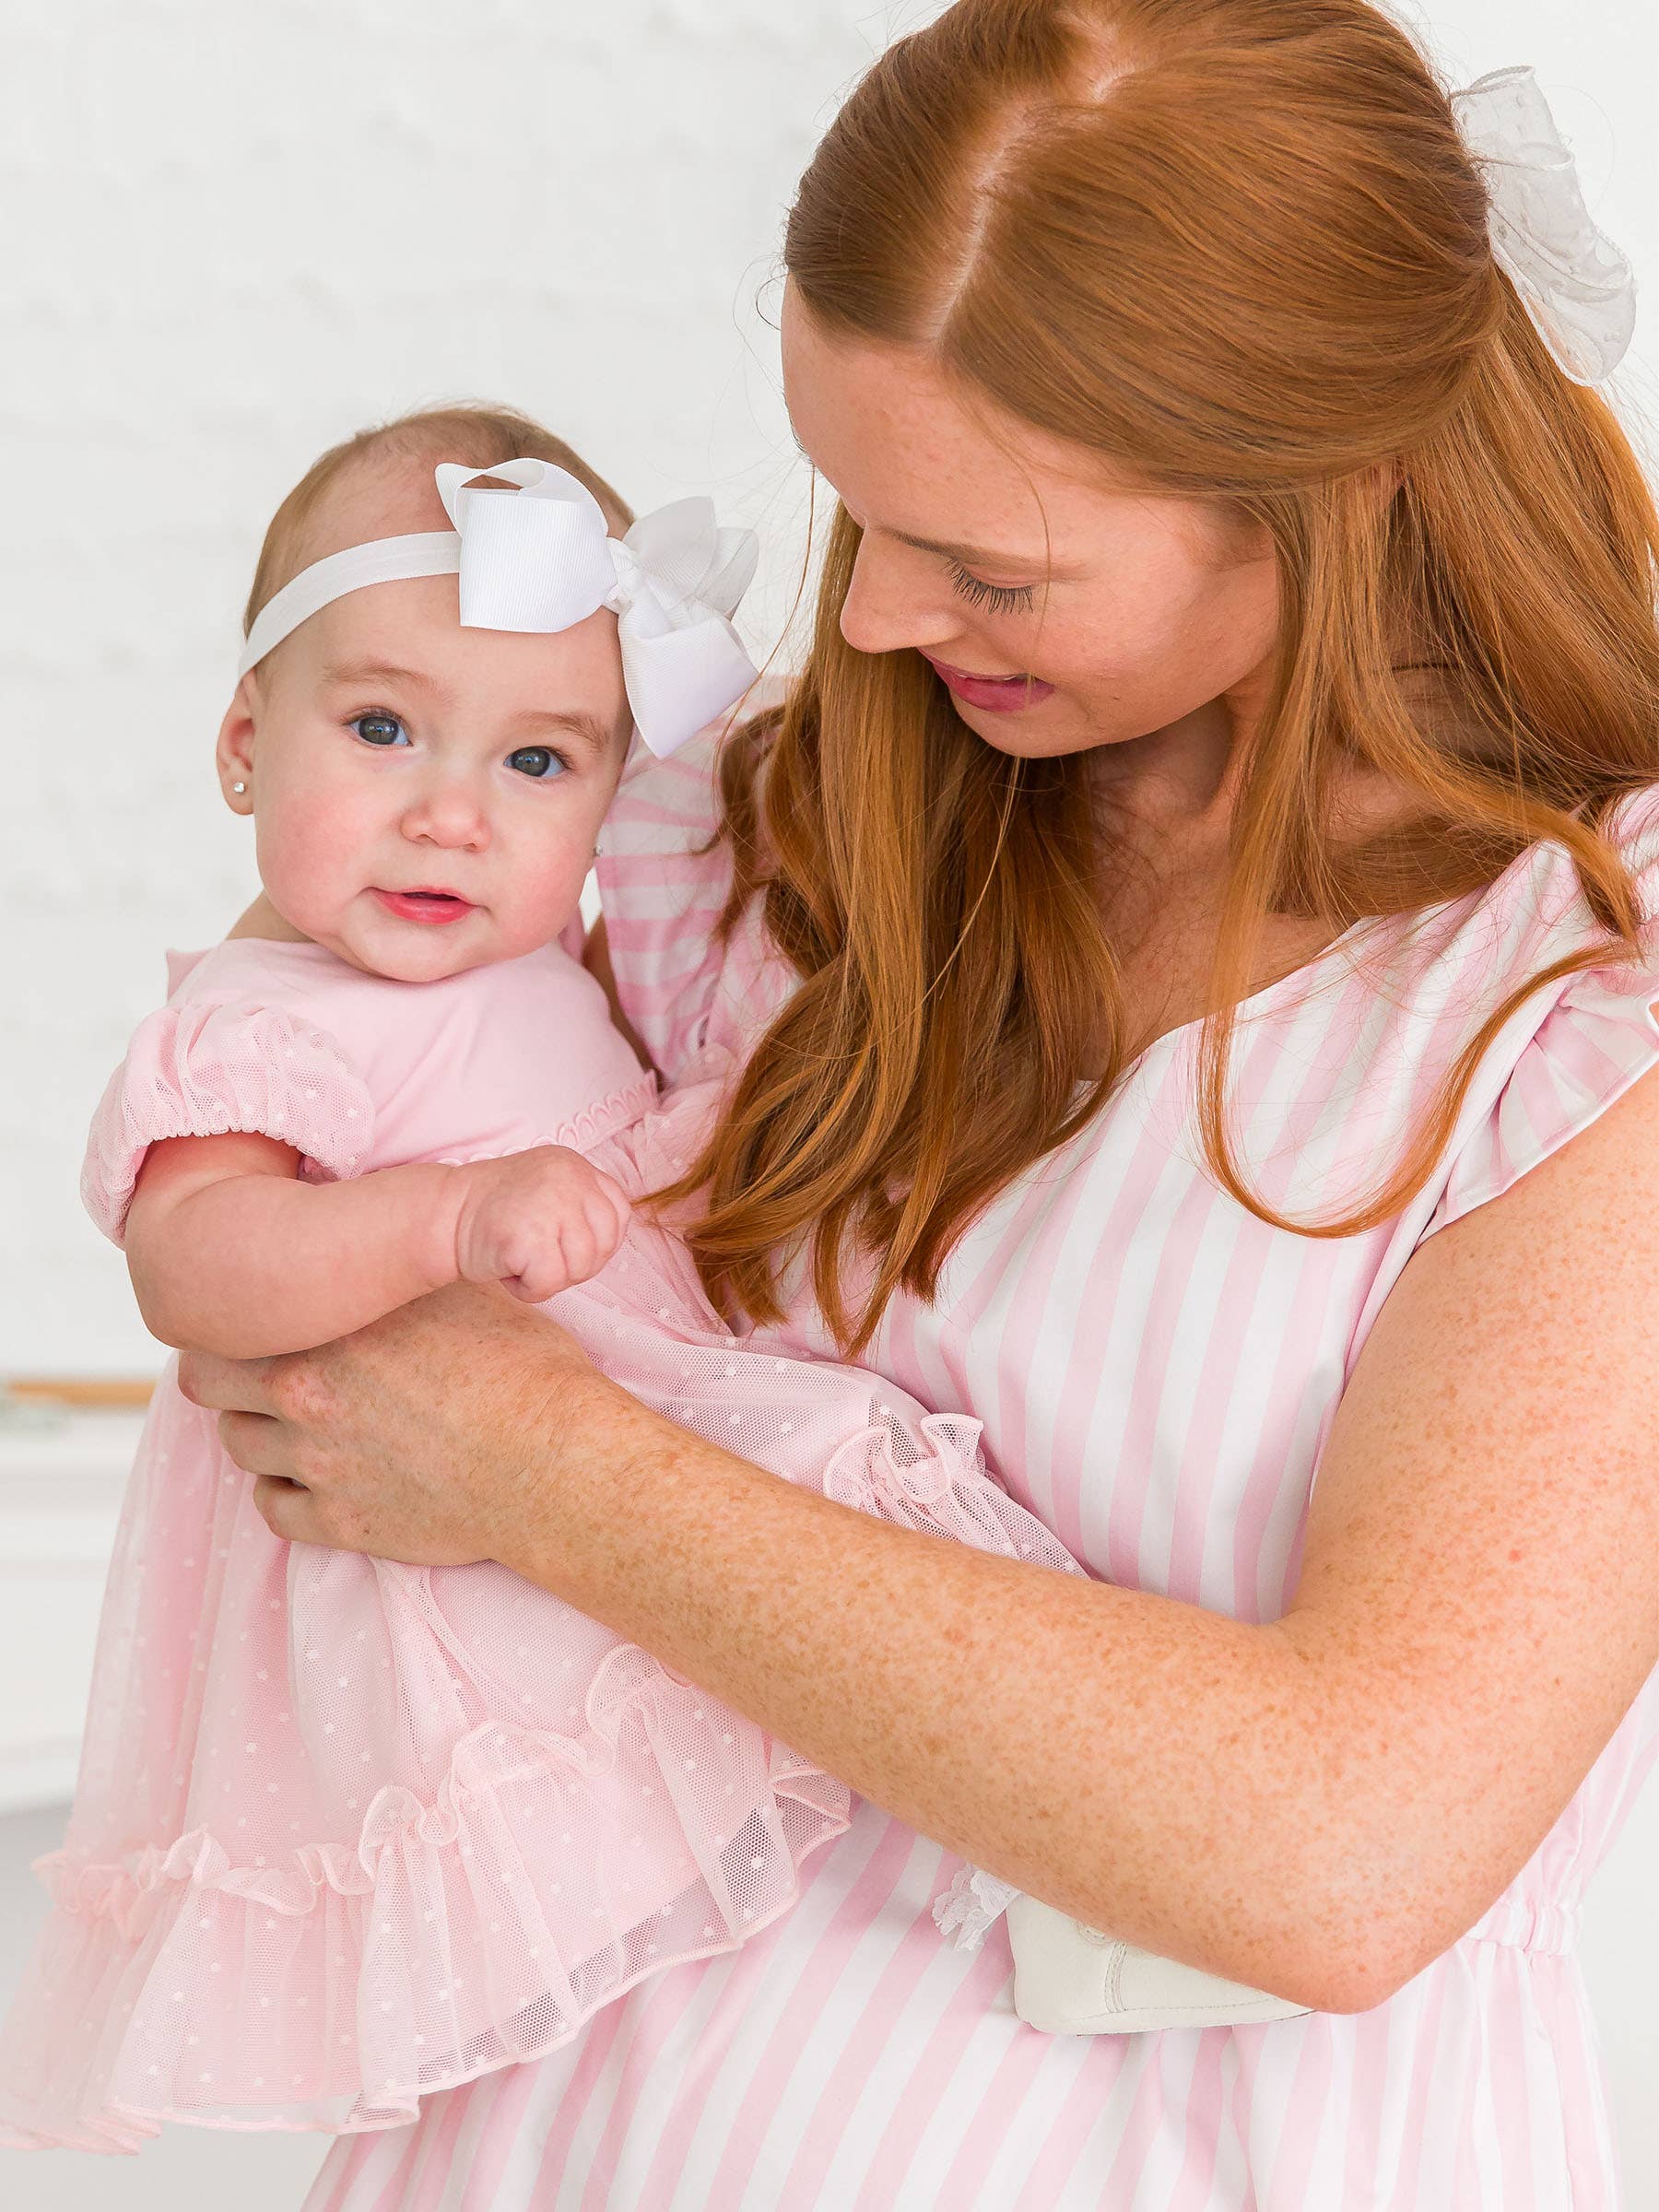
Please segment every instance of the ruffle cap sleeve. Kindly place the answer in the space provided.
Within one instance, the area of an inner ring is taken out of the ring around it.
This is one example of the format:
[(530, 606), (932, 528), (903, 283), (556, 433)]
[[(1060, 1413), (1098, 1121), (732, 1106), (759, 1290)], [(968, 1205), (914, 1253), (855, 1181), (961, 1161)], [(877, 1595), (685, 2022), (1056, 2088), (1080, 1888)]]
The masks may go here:
[[(687, 1075), (703, 1047), (711, 1015), (723, 986), (759, 1010), (767, 996), (742, 980), (732, 945), (718, 943), (713, 929), (732, 886), (734, 855), (718, 832), (724, 817), (717, 779), (718, 754), (728, 719), (723, 717), (665, 759), (656, 759), (639, 741), (600, 832), (596, 868), (607, 948), (619, 1002), (667, 1086)], [(783, 698), (787, 683), (772, 678), (754, 688), (745, 703), (746, 716), (763, 711)], [(741, 1005), (734, 1010), (744, 1027)]]
[(97, 1226), (118, 1245), (124, 1242), (126, 1218), (144, 1154), (151, 1143), (174, 1137), (246, 1132), (262, 1134), (294, 1147), (302, 1155), (300, 1173), (312, 1181), (348, 1177), (371, 1147), (373, 1104), (361, 1077), (334, 1038), (278, 1006), (249, 1001), (187, 1002), (159, 1007), (138, 1026), (121, 1066), (112, 1074), (93, 1118), (81, 1178), (82, 1200)]
[[(1519, 1046), (1499, 1035), (1488, 1053), (1493, 1071), (1478, 1070), (1468, 1100), (1474, 1116), (1450, 1160), (1437, 1202), (1418, 1241), (1508, 1191), (1521, 1177), (1608, 1110), (1659, 1057), (1659, 783), (1630, 795), (1616, 811), (1605, 832), (1620, 849), (1643, 915), (1643, 957), (1637, 962), (1609, 960), (1573, 973), (1524, 1003), (1513, 1018), (1524, 1033)], [(1569, 857), (1558, 847), (1559, 865), (1573, 890), (1569, 913), (1544, 931), (1522, 973), (1544, 968), (1596, 932)]]

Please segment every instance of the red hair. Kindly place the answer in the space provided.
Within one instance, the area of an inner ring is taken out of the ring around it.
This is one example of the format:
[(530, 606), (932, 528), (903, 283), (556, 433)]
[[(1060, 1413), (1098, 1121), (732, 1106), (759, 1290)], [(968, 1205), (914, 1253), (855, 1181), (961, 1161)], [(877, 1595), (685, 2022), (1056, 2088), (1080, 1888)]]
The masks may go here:
[[(1282, 619), (1272, 689), (1244, 766), (1197, 1078), (1204, 1143), (1216, 1181), (1259, 1218), (1313, 1236), (1349, 1236), (1394, 1216), (1432, 1171), (1481, 1054), (1532, 989), (1638, 944), (1634, 888), (1599, 826), (1618, 798), (1659, 778), (1658, 517), (1640, 463), (1605, 397), (1561, 374), (1489, 250), (1485, 195), (1441, 87), (1404, 29), (1363, 0), (962, 0), (877, 61), (830, 127), (798, 188), (784, 254), (799, 299), (826, 334), (924, 350), (961, 386), (1147, 485), (1265, 531), (1277, 557)], [(724, 1118), (678, 1189), (706, 1185), (709, 1209), (692, 1242), (709, 1288), (763, 1322), (779, 1317), (773, 1255), (809, 1238), (818, 1305), (855, 1356), (897, 1288), (931, 1299), (950, 1244), (984, 1204), (1100, 1112), (1129, 1053), (1118, 961), (1093, 888), (1110, 878), (1112, 837), (1090, 812), (1086, 754), (1032, 761), (1003, 755), (969, 732), (916, 653), (857, 653), (839, 631), (859, 532), (837, 511), (806, 668), (787, 706), (737, 735), (722, 761), (735, 877), (727, 923), (752, 895), (800, 983), (750, 1056)], [(1297, 910), (1341, 929), (1479, 890), (1535, 840), (1565, 845), (1606, 940), (1527, 981), (1490, 1014), (1376, 1193), (1338, 1221), (1286, 1222), (1241, 1183), (1227, 1139), (1224, 1095), (1235, 1003), (1249, 993), (1264, 914)], [(1416, 797), (1414, 824), (1357, 845), (1339, 837), (1333, 805), (1354, 759)], [(854, 1314), (841, 1287), (850, 1247), (870, 1265), (872, 1288)], [(1437, 667), (1433, 700), (1402, 680), (1401, 661)], [(1373, 498), (1376, 470), (1398, 468), (1392, 504)]]

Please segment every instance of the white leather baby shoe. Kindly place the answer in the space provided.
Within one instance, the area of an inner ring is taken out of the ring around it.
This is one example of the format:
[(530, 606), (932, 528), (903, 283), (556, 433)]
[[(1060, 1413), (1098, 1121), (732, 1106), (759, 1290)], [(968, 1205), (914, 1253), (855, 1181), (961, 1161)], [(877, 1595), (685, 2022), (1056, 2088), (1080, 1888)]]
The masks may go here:
[(1023, 1893), (1017, 1893), (1006, 1907), (1007, 1931), (1015, 1963), (1014, 2005), (1017, 2015), (1029, 2024), (1050, 2033), (1127, 2033), (1178, 2027), (1244, 2024), (1299, 2016), (1312, 2009), (1152, 1954), (1090, 1927)]

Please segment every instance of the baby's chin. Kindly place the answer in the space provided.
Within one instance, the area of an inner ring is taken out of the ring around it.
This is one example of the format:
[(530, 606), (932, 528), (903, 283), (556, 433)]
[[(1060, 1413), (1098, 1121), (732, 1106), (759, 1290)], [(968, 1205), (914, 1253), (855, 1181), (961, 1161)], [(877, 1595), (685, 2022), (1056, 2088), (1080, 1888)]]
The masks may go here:
[(537, 934), (539, 924), (516, 922), (502, 925), (488, 908), (478, 907), (453, 923), (407, 922), (391, 914), (364, 923), (349, 917), (335, 931), (319, 934), (318, 939), (345, 960), (367, 972), (406, 982), (431, 982), (519, 958), (558, 938), (559, 929), (550, 926)]
[(366, 933), (347, 933), (335, 947), (341, 958), (368, 972), (391, 980), (412, 982), (439, 981), (512, 956), (497, 946), (487, 933), (471, 934), (464, 921), (441, 933), (412, 924), (403, 933), (389, 931), (365, 942)]

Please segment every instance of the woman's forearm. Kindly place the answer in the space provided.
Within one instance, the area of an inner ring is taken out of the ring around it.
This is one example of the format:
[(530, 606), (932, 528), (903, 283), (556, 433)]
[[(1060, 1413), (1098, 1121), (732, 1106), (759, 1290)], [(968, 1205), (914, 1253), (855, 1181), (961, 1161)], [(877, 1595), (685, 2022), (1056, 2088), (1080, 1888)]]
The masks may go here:
[(454, 1170), (423, 1162), (382, 1170), (347, 1181), (320, 1185), (263, 1174), (236, 1175), (204, 1184), (181, 1196), (137, 1238), (129, 1236), (129, 1258), (147, 1325), (163, 1343), (232, 1358), (269, 1357), (309, 1348), (350, 1334), (454, 1278)]
[(564, 1404), (519, 1449), (558, 1454), (559, 1520), (510, 1564), (631, 1640), (909, 1825), (1048, 1903), (1161, 1955), (1324, 2010), (1338, 2010), (1371, 1972), (1364, 1935), (1343, 1919), (1341, 1882), (1324, 1877), (1326, 1774), (1308, 1665), (1284, 1634), (1159, 1596), (1065, 1575), (900, 1528), (787, 1483), (640, 1407), (621, 1414), (609, 1402), (593, 1432), (620, 1441), (592, 1455), (560, 1447), (585, 1429)]

